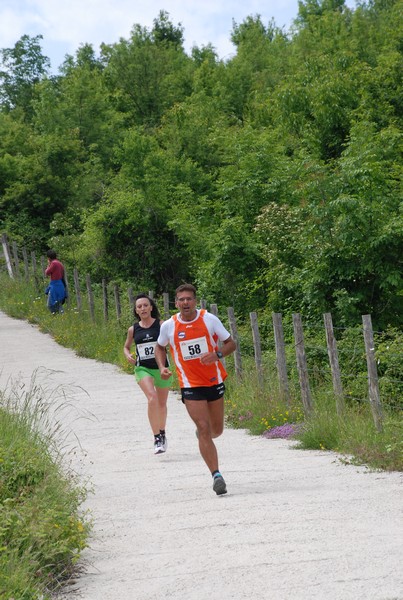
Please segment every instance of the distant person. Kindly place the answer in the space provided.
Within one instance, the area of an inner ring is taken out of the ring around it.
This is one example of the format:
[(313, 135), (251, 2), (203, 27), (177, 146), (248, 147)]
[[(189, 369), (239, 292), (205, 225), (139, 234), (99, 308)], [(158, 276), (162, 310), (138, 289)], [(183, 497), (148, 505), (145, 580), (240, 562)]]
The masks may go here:
[(45, 275), (50, 277), (50, 282), (46, 289), (45, 293), (47, 294), (47, 305), (52, 314), (63, 312), (62, 306), (67, 298), (67, 290), (64, 266), (57, 258), (56, 252), (53, 250), (48, 250), (47, 253), (48, 266), (45, 271)]
[[(175, 304), (180, 311), (162, 324), (155, 352), (162, 379), (171, 378), (171, 372), (166, 365), (166, 347), (169, 343), (172, 356), (176, 365), (182, 400), (190, 416), (197, 428), (196, 434), (198, 438), (200, 453), (213, 476), (213, 489), (217, 495), (225, 494), (227, 490), (225, 481), (219, 469), (217, 449), (212, 439), (222, 435), (224, 427), (224, 396), (227, 373), (220, 359), (234, 352), (236, 345), (230, 334), (218, 318), (204, 309), (196, 309), (196, 288), (190, 284), (183, 284), (176, 289)], [(220, 351), (218, 346), (220, 340), (223, 344)]]
[[(167, 419), (167, 402), (168, 394), (172, 381), (172, 377), (162, 378), (157, 364), (155, 360), (155, 348), (160, 331), (161, 321), (159, 317), (159, 312), (154, 300), (146, 294), (136, 295), (134, 312), (138, 322), (129, 328), (124, 346), (124, 353), (128, 361), (135, 365), (134, 372), (136, 380), (148, 400), (148, 417), (154, 436), (154, 454), (161, 454), (167, 451), (166, 423)], [(136, 350), (136, 356), (134, 359), (131, 353), (131, 347), (134, 341)], [(165, 367), (169, 366), (166, 360)]]

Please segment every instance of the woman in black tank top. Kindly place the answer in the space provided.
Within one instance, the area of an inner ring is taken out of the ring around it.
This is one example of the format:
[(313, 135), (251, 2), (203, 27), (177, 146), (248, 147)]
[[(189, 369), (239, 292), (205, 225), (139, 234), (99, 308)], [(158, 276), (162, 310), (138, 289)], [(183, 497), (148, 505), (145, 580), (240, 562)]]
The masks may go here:
[[(166, 428), (168, 392), (173, 379), (167, 380), (161, 379), (159, 369), (154, 356), (155, 347), (159, 335), (161, 323), (157, 306), (152, 298), (145, 294), (139, 294), (135, 299), (135, 306), (134, 313), (138, 320), (134, 325), (129, 328), (124, 348), (124, 353), (129, 362), (135, 366), (134, 373), (138, 384), (148, 399), (148, 417), (154, 436), (154, 454), (164, 453), (167, 448)], [(136, 349), (135, 359), (132, 355), (131, 348), (134, 341)]]

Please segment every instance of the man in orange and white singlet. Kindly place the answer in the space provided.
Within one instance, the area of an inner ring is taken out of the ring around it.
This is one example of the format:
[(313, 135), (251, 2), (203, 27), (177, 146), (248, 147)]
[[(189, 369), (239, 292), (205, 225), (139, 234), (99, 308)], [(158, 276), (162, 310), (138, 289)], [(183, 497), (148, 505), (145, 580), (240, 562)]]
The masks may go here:
[[(224, 396), (227, 373), (220, 360), (235, 351), (236, 345), (230, 334), (218, 318), (204, 309), (196, 309), (196, 288), (190, 284), (183, 284), (176, 289), (175, 304), (180, 311), (162, 324), (155, 351), (155, 358), (160, 369), (161, 379), (168, 379), (172, 374), (166, 365), (166, 346), (170, 346), (170, 351), (175, 363), (181, 391), (182, 401), (196, 426), (200, 452), (213, 476), (213, 490), (219, 495), (227, 493), (225, 481), (219, 470), (217, 450), (213, 440), (222, 434), (224, 427)], [(220, 350), (218, 344), (219, 340), (223, 344)]]

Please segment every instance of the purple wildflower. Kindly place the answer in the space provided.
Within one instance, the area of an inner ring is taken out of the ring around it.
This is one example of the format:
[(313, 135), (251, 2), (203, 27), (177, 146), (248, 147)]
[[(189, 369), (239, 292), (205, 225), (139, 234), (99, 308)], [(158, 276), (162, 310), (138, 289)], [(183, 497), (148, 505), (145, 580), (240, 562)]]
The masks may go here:
[(292, 437), (296, 435), (301, 428), (301, 424), (295, 424), (285, 423), (284, 425), (276, 426), (266, 431), (261, 436), (269, 439), (282, 438), (287, 439)]

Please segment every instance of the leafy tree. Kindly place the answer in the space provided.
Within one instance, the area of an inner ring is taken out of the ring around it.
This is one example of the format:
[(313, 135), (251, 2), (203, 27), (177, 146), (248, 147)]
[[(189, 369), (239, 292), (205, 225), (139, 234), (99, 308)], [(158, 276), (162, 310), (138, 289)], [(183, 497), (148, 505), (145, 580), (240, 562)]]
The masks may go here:
[(191, 91), (192, 62), (182, 49), (182, 28), (173, 26), (169, 21), (167, 13), (161, 11), (159, 19), (154, 21), (154, 27), (151, 32), (139, 25), (134, 26), (129, 40), (122, 39), (116, 44), (102, 47), (102, 58), (105, 64), (105, 72), (109, 87), (115, 91), (117, 105), (122, 112), (128, 116), (130, 124), (142, 124), (153, 127), (159, 123), (164, 112), (176, 102), (183, 100)]
[[(183, 48), (183, 27), (170, 22), (168, 13), (161, 11), (150, 30), (135, 24), (129, 38), (102, 48), (100, 59), (86, 43), (64, 62), (59, 77), (47, 77), (36, 55), (37, 76), (28, 69), (27, 54), (15, 79), (17, 65), (6, 52), (9, 68), (3, 71), (0, 116), (0, 216), (2, 229), (34, 246), (56, 243), (80, 266), (100, 277), (131, 280), (133, 286), (170, 292), (183, 278), (195, 281), (206, 298), (224, 304), (232, 303), (241, 315), (252, 309), (302, 312), (314, 321), (330, 310), (339, 323), (358, 323), (363, 312), (370, 312), (376, 326), (401, 325), (402, 185), (402, 0), (369, 0), (350, 10), (342, 0), (307, 0), (300, 3), (298, 17), (288, 33), (254, 15), (233, 26), (234, 55), (228, 60), (219, 60), (211, 43), (187, 55)], [(34, 57), (32, 39), (24, 42)]]
[(79, 263), (85, 264), (87, 269), (97, 277), (105, 277), (109, 279), (128, 281), (135, 281), (137, 287), (147, 289), (153, 288), (158, 293), (175, 288), (175, 283), (184, 271), (182, 265), (180, 248), (174, 235), (166, 223), (166, 216), (157, 204), (151, 205), (146, 201), (142, 192), (134, 190), (115, 191), (85, 218), (85, 226), (80, 248), (77, 253)]
[(171, 21), (169, 21), (169, 14), (165, 11), (161, 10), (157, 19), (153, 19), (152, 37), (157, 44), (173, 45), (174, 48), (178, 50), (183, 50), (184, 32), (182, 25), (180, 23), (175, 27)]
[(260, 15), (247, 17), (243, 23), (239, 24), (233, 22), (233, 28), (231, 39), (237, 50), (236, 56), (229, 60), (224, 78), (225, 89), (223, 93), (227, 112), (234, 115), (242, 121), (249, 113), (248, 109), (251, 102), (255, 101), (256, 94), (272, 89), (283, 76), (283, 68), (287, 60), (287, 39), (284, 33), (271, 21), (267, 27), (262, 23)]
[(123, 119), (116, 109), (105, 82), (102, 65), (95, 57), (92, 47), (88, 45), (84, 45), (77, 51), (75, 60), (70, 56), (63, 65), (64, 76), (56, 82), (46, 82), (42, 86), (40, 99), (35, 104), (35, 126), (41, 131), (63, 135), (71, 135), (72, 131), (81, 141), (86, 151), (91, 157), (96, 156), (98, 162), (103, 164), (104, 170), (111, 167), (114, 146), (119, 143), (123, 130)]
[(76, 162), (76, 157), (80, 156), (81, 146), (78, 140), (73, 138), (67, 139), (52, 135), (38, 137), (33, 134), (32, 129), (27, 129), (23, 147), (24, 151), (5, 157), (4, 163), (12, 166), (8, 171), (7, 185), (0, 199), (0, 212), (2, 216), (3, 226), (12, 237), (24, 240), (26, 247), (41, 249), (46, 245), (45, 241), (49, 234), (49, 228), (54, 213), (64, 211), (70, 203), (74, 204), (82, 191), (77, 186), (80, 176), (80, 164)]
[(40, 42), (43, 36), (39, 35), (32, 38), (27, 35), (23, 35), (13, 48), (0, 49), (1, 64), (0, 77), (0, 104), (5, 110), (21, 109), (28, 119), (32, 113), (32, 108), (31, 104), (35, 94), (35, 85), (47, 75), (50, 64), (49, 59), (42, 54)]
[(326, 12), (337, 11), (341, 11), (345, 6), (345, 0), (306, 0), (305, 2), (299, 1), (298, 4), (299, 9), (298, 12), (297, 23), (301, 25), (309, 25), (310, 21), (314, 18), (322, 17)]

